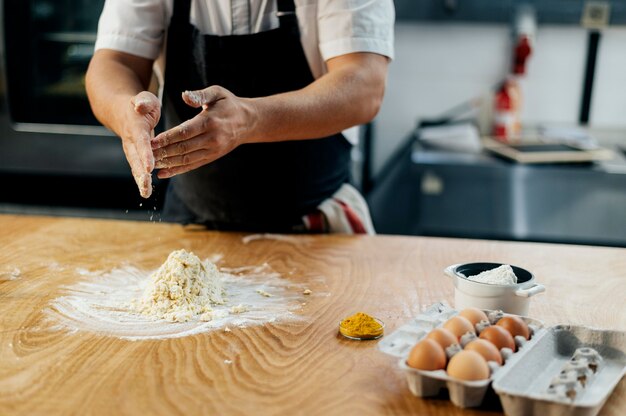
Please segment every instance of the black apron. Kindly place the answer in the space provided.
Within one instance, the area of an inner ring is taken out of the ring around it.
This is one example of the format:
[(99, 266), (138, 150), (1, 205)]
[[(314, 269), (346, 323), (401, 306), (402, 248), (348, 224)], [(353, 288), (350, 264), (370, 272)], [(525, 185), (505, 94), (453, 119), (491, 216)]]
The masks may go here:
[[(173, 178), (169, 184), (164, 210), (164, 219), (175, 222), (203, 224), (212, 229), (248, 231), (281, 232), (302, 230), (302, 216), (308, 214), (349, 180), (351, 146), (340, 133), (326, 138), (272, 143), (244, 144), (214, 162)], [(260, 97), (300, 89), (315, 81), (303, 51), (293, 0), (278, 0), (279, 28), (255, 34), (223, 36), (203, 35), (190, 22), (190, 0), (175, 0), (173, 14), (168, 33), (165, 79), (165, 97), (180, 122), (194, 117), (200, 111), (186, 105), (180, 97), (184, 90), (200, 90), (212, 85), (219, 85), (242, 97)]]

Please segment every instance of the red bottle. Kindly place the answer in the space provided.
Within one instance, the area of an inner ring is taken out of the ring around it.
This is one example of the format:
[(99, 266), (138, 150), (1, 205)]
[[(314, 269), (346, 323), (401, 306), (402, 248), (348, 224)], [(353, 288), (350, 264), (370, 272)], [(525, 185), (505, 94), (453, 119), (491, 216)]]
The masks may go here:
[(526, 67), (527, 59), (531, 56), (532, 50), (530, 39), (527, 35), (520, 35), (514, 49), (513, 60), (513, 73), (519, 75), (524, 75), (526, 71)]

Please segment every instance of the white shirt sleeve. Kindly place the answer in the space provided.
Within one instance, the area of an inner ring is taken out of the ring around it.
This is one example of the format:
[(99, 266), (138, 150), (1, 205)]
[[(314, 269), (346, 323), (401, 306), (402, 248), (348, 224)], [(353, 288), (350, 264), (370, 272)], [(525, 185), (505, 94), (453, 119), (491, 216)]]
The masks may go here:
[(393, 0), (318, 0), (318, 31), (320, 52), (324, 61), (340, 55), (357, 52), (368, 52), (380, 54), (393, 59), (393, 27), (395, 16)]
[(172, 0), (106, 0), (99, 22), (97, 39), (95, 49), (111, 49), (150, 59), (156, 59), (162, 49), (164, 38), (164, 34), (169, 24), (172, 12)]

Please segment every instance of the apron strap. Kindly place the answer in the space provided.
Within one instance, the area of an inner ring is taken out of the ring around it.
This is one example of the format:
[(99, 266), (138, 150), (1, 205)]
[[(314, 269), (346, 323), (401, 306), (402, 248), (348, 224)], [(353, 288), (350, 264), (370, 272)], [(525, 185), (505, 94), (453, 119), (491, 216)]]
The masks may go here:
[(277, 0), (277, 8), (278, 12), (288, 12), (295, 13), (295, 5), (294, 0)]
[(299, 34), (299, 28), (297, 22), (296, 11), (294, 0), (277, 0), (277, 10), (276, 15), (279, 19), (280, 28), (290, 30), (295, 34)]
[(171, 27), (173, 23), (183, 24), (182, 25), (178, 25), (175, 27), (185, 27), (183, 26), (189, 23), (190, 14), (191, 8), (191, 0), (173, 0), (173, 12), (170, 24)]

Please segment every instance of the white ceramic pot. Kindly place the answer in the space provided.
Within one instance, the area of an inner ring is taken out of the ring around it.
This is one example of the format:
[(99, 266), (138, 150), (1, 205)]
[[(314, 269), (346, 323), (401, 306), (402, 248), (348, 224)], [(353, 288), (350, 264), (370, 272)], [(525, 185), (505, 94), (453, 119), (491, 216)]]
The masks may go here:
[(519, 282), (514, 285), (499, 285), (480, 283), (466, 279), (465, 276), (473, 276), (485, 271), (493, 269), (503, 264), (497, 263), (465, 263), (451, 266), (445, 269), (444, 273), (451, 278), (455, 287), (455, 308), (459, 310), (469, 307), (475, 307), (480, 309), (501, 310), (507, 313), (527, 316), (531, 297), (545, 291), (545, 287), (535, 282), (535, 278), (533, 274), (526, 270), (515, 266), (511, 266)]

